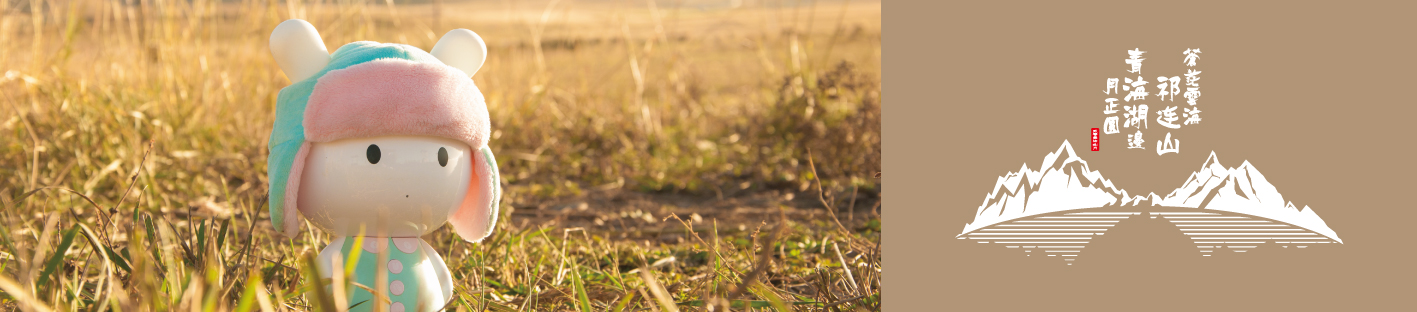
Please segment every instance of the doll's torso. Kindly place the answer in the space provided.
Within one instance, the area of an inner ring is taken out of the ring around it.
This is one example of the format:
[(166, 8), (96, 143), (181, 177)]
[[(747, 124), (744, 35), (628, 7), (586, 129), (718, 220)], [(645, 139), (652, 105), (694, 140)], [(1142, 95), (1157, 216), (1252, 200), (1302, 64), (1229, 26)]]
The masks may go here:
[[(383, 305), (386, 311), (432, 311), (440, 309), (447, 300), (447, 291), (452, 287), (446, 287), (447, 268), (440, 258), (422, 239), (415, 237), (390, 238), (384, 237), (365, 237), (361, 246), (354, 246), (357, 237), (338, 237), (320, 253), (321, 267), (326, 266), (334, 255), (338, 254), (342, 260), (348, 259), (358, 252), (358, 262), (348, 279), (386, 294), (392, 304), (379, 303), (369, 291), (353, 285), (345, 286), (348, 293), (348, 304), (356, 306), (349, 311), (372, 311), (375, 304)], [(329, 270), (322, 268), (322, 275), (329, 276)]]

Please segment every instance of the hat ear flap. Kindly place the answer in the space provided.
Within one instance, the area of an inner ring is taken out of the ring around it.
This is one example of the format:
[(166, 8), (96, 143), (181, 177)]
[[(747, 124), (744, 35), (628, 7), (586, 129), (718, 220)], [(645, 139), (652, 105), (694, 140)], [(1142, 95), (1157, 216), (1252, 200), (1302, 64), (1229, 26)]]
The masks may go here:
[(298, 194), (305, 161), (311, 147), (309, 142), (301, 142), (299, 148), (291, 162), (290, 169), (283, 177), (282, 181), (272, 181), (272, 195), (269, 201), (272, 227), (287, 237), (294, 237), (299, 233), (300, 223), (298, 205)]
[(473, 173), (472, 180), (461, 206), (449, 216), (449, 221), (455, 230), (464, 240), (476, 243), (490, 235), (496, 223), (501, 192), (500, 179), (494, 156), (491, 152), (489, 147), (484, 146), (473, 153), (472, 165)]

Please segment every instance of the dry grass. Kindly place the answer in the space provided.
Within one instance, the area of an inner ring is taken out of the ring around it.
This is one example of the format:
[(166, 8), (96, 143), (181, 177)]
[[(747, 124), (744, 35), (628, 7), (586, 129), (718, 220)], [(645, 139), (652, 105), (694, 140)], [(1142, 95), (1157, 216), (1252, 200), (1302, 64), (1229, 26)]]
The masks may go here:
[[(471, 28), (489, 41), (489, 61), (474, 79), (488, 99), (494, 133), (490, 142), (505, 178), (504, 215), (495, 235), (482, 244), (462, 243), (446, 228), (424, 237), (442, 252), (459, 286), (456, 310), (705, 310), (707, 305), (734, 309), (875, 310), (880, 302), (879, 218), (853, 216), (800, 218), (802, 208), (858, 206), (856, 197), (880, 197), (880, 2), (797, 2), (714, 1), (507, 1), (470, 3), (435, 1), (86, 1), (0, 0), (0, 206), (0, 290), (4, 307), (32, 310), (253, 310), (317, 310), (316, 280), (305, 278), (305, 261), (329, 241), (327, 234), (307, 229), (299, 238), (281, 238), (270, 230), (265, 204), (265, 163), (276, 92), (289, 83), (270, 58), (265, 41), (274, 26), (286, 18), (303, 18), (317, 26), (330, 49), (357, 40), (406, 43), (426, 49), (450, 28)], [(697, 215), (620, 214), (620, 229), (678, 232), (676, 242), (612, 232), (602, 228), (512, 214), (514, 210), (606, 192), (715, 198), (740, 194), (802, 194), (795, 204), (776, 200), (759, 205), (768, 215), (729, 226)]]

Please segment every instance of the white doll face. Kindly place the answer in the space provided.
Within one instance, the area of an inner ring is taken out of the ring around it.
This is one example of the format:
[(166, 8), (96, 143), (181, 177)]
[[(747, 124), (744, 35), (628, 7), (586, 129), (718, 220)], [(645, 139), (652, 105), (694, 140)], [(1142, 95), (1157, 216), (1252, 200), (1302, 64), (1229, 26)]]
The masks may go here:
[(469, 146), (459, 141), (443, 138), (408, 136), (384, 136), (380, 137), (346, 139), (311, 145), (301, 177), (297, 206), (304, 217), (316, 226), (334, 235), (347, 236), (358, 235), (362, 224), (367, 236), (377, 236), (380, 228), (385, 230), (384, 236), (399, 237), (420, 236), (440, 227), (459, 206), (468, 190), (472, 174), (472, 155)]

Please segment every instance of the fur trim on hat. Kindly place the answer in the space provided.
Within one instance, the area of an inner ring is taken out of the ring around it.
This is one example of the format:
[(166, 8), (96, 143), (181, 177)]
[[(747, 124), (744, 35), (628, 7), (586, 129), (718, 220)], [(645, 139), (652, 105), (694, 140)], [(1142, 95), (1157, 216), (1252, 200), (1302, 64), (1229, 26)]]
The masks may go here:
[(470, 78), (460, 70), (438, 63), (422, 63), (399, 59), (381, 59), (328, 72), (318, 80), (308, 102), (303, 121), (306, 139), (315, 142), (328, 142), (345, 138), (368, 137), (394, 135), (416, 135), (442, 137), (466, 142), (473, 150), (485, 145), (490, 129), (488, 112), (481, 94)]

